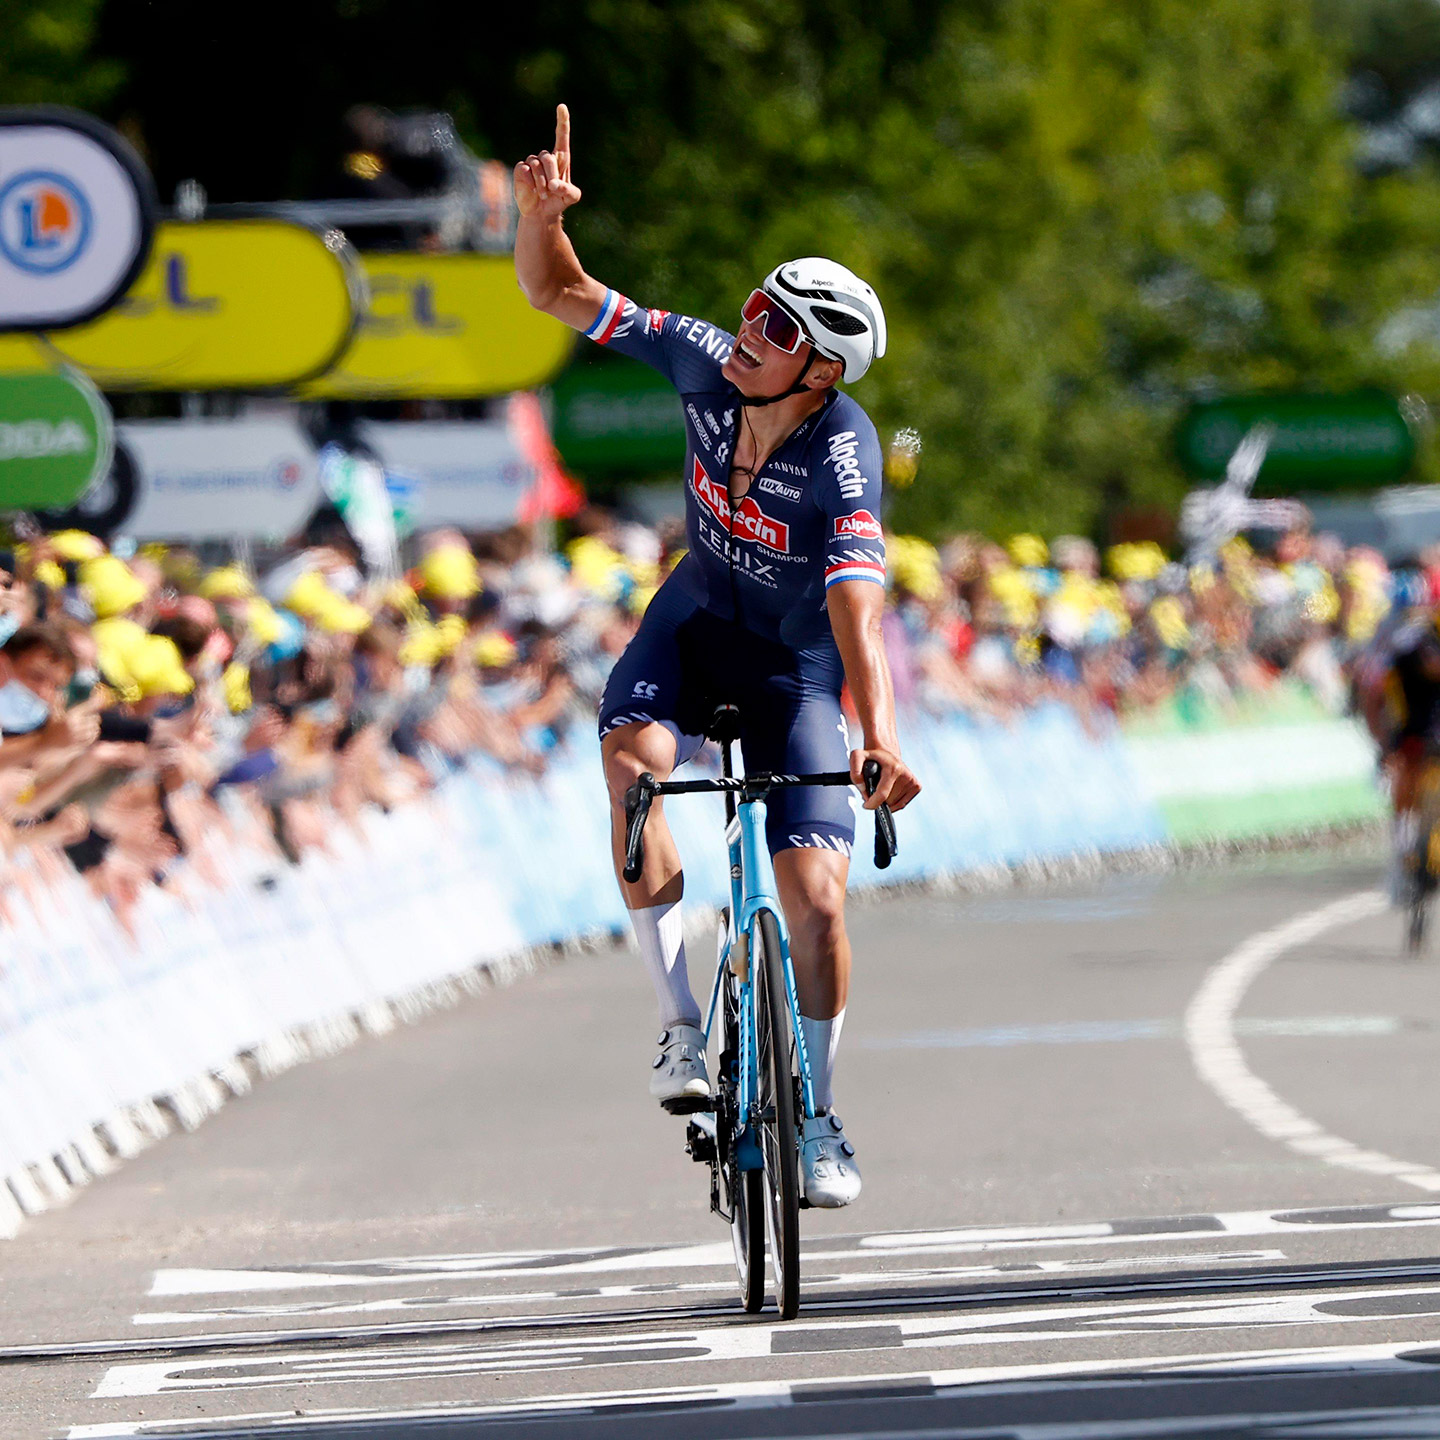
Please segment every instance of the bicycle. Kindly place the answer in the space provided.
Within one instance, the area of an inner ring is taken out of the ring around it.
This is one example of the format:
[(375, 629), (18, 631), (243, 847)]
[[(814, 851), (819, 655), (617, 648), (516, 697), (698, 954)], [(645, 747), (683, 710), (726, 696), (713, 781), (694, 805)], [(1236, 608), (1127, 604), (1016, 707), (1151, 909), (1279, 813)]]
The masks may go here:
[[(710, 1209), (730, 1224), (743, 1309), (754, 1314), (764, 1308), (766, 1234), (780, 1318), (793, 1319), (799, 1310), (799, 1157), (803, 1119), (815, 1116), (811, 1076), (802, 1033), (787, 931), (776, 894), (765, 838), (765, 801), (771, 791), (788, 786), (853, 784), (850, 773), (733, 775), (732, 747), (739, 734), (738, 709), (718, 706), (705, 734), (721, 747), (722, 775), (717, 779), (657, 782), (647, 771), (627, 791), (625, 880), (638, 881), (643, 863), (643, 830), (655, 796), (721, 792), (725, 797), (732, 904), (722, 911), (716, 970), (704, 1025), (707, 1048), (719, 1010), (721, 1028), (711, 1101), (687, 1125), (687, 1150), (693, 1160), (710, 1166)], [(892, 814), (883, 803), (876, 811), (875, 864), (886, 869), (898, 851)], [(880, 768), (871, 760), (863, 771), (867, 792), (873, 794)]]
[(1426, 757), (1417, 788), (1417, 802), (1415, 812), (1417, 827), (1415, 844), (1408, 857), (1407, 869), (1408, 893), (1406, 942), (1408, 955), (1418, 956), (1423, 948), (1428, 928), (1429, 911), (1435, 891), (1440, 884), (1440, 756), (1430, 753)]

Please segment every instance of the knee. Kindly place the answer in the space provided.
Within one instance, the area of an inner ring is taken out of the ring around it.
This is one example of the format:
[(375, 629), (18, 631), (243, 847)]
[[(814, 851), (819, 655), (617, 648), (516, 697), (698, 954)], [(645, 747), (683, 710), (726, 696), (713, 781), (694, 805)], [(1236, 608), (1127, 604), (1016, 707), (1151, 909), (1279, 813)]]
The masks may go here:
[(828, 953), (838, 950), (845, 937), (844, 912), (845, 887), (843, 880), (824, 874), (804, 884), (792, 907), (794, 914), (787, 917), (793, 931), (797, 932), (806, 948), (812, 953)]
[[(602, 744), (602, 757), (607, 786), (613, 803), (622, 805), (626, 793), (642, 773), (649, 772), (659, 780), (667, 779), (673, 764), (673, 756), (667, 755), (663, 744), (655, 737), (644, 734), (623, 737), (613, 732)], [(670, 738), (667, 732), (660, 731), (666, 740)]]

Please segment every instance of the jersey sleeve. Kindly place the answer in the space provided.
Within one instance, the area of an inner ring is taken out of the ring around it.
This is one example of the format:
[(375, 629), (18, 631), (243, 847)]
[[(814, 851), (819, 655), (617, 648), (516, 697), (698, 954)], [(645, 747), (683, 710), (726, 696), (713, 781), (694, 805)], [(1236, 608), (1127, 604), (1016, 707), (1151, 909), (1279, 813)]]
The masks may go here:
[(840, 428), (823, 437), (811, 474), (824, 476), (816, 495), (826, 518), (825, 587), (853, 579), (885, 585), (886, 559), (881, 519), (882, 458), (875, 428), (863, 420), (856, 429)]
[(733, 336), (709, 322), (664, 310), (642, 308), (619, 292), (609, 288), (595, 322), (583, 332), (589, 338), (610, 349), (646, 363), (668, 379), (680, 393), (707, 392), (725, 388), (719, 372), (733, 349)]

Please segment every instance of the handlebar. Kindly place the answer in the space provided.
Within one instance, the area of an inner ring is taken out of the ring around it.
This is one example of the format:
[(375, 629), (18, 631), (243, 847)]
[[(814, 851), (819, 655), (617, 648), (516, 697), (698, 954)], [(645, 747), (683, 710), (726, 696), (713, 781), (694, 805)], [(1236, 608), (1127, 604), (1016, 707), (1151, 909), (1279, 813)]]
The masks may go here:
[[(657, 782), (651, 772), (644, 772), (627, 791), (625, 799), (626, 827), (626, 856), (622, 873), (626, 883), (635, 883), (640, 878), (644, 857), (643, 834), (654, 797), (658, 795), (729, 792), (739, 794), (744, 800), (760, 799), (772, 789), (799, 786), (837, 786), (854, 784), (849, 772), (825, 772), (795, 775), (763, 773), (735, 778), (726, 777), (674, 782)], [(878, 869), (886, 869), (898, 852), (898, 841), (893, 816), (887, 803), (876, 808), (874, 860)], [(867, 795), (873, 795), (880, 776), (880, 763), (872, 759), (865, 763), (861, 773)]]

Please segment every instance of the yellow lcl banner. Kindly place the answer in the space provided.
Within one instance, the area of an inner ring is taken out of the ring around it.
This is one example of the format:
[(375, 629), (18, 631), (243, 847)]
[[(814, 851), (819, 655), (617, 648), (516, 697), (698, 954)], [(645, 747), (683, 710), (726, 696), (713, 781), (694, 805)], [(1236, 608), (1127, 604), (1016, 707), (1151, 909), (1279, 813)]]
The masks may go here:
[(349, 344), (365, 305), (363, 274), (348, 244), (288, 222), (267, 220), (167, 222), (158, 227), (151, 259), (132, 289), (108, 314), (88, 325), (47, 335), (47, 343), (106, 390), (285, 389), (326, 371)]
[(531, 309), (518, 288), (511, 257), (468, 254), (366, 254), (361, 256), (370, 294), (370, 310), (362, 320), (354, 342), (330, 372), (300, 388), (302, 397), (320, 399), (407, 398), (474, 398), (533, 388), (553, 378), (568, 357), (575, 337), (568, 327)]

